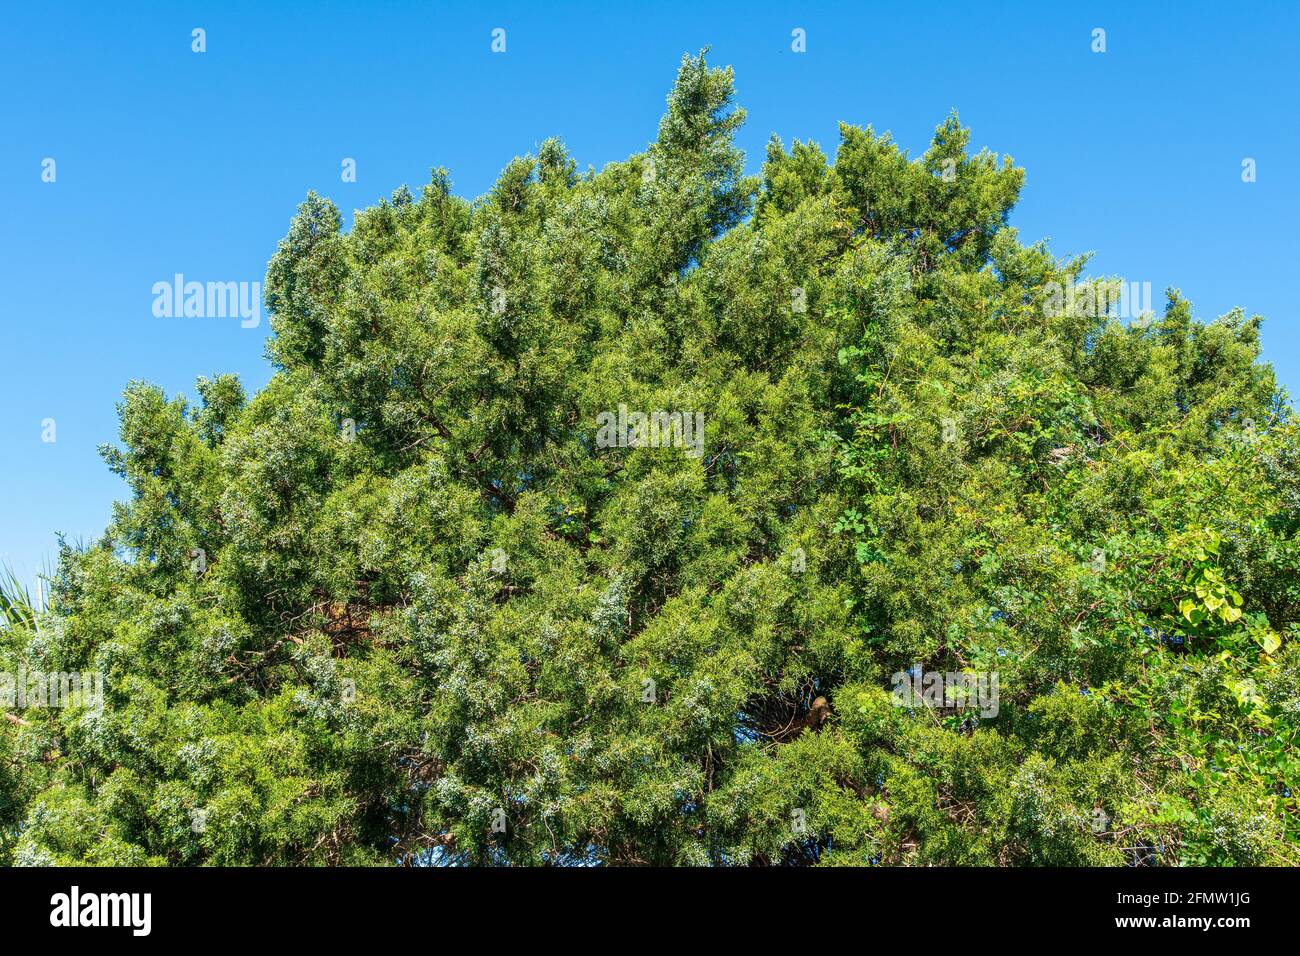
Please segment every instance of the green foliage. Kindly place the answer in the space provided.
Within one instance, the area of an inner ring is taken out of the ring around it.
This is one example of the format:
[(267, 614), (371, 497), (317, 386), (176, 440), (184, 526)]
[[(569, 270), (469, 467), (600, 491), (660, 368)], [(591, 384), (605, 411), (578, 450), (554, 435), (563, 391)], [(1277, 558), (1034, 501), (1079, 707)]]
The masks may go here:
[(30, 627), (34, 622), (38, 611), (28, 589), (21, 581), (13, 569), (6, 566), (0, 568), (0, 627), (9, 628), (24, 626)]
[[(1059, 865), (1300, 863), (1296, 797), (1300, 708), (1300, 432), (1259, 353), (1259, 320), (1237, 312), (1203, 324), (1174, 290), (1161, 316), (1135, 322), (1051, 306), (1055, 289), (1078, 282), (1085, 263), (1021, 245), (1007, 224), (1024, 172), (989, 152), (969, 154), (969, 132), (949, 116), (919, 160), (871, 130), (845, 126), (833, 162), (814, 144), (770, 142), (761, 178), (745, 177), (730, 75), (698, 57), (684, 59), (655, 140), (644, 153), (582, 175), (556, 139), (511, 162), (487, 197), (466, 203), (439, 169), (417, 199), (406, 187), (357, 216), (349, 233), (331, 202), (309, 194), (267, 269), (275, 379), (250, 401), (232, 376), (199, 380), (197, 405), (135, 382), (120, 403), (121, 443), (103, 454), (131, 491), (99, 543), (62, 552), (47, 615), (5, 610), (0, 669), (97, 670), (106, 678), (103, 709), (27, 707), (0, 726), (0, 861), (37, 864), (894, 864)], [(890, 681), (914, 668), (999, 676), (997, 714), (941, 706), (897, 707)], [(599, 416), (621, 409), (703, 414), (702, 449), (599, 443)]]

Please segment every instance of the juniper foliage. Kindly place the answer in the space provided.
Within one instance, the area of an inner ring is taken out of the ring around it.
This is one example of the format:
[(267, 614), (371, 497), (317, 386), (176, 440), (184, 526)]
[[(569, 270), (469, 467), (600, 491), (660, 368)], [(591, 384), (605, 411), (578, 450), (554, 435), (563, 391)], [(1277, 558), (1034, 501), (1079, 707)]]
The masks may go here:
[[(951, 115), (917, 159), (874, 130), (844, 125), (833, 162), (813, 143), (770, 141), (761, 177), (745, 176), (731, 74), (699, 57), (684, 57), (655, 141), (643, 153), (583, 174), (556, 139), (508, 165), (487, 197), (467, 203), (439, 169), (417, 197), (404, 187), (343, 226), (333, 203), (309, 193), (266, 271), (274, 380), (250, 400), (233, 376), (199, 380), (197, 403), (133, 382), (120, 403), (121, 442), (103, 455), (130, 490), (99, 543), (62, 552), (48, 613), (0, 631), (0, 668), (104, 673), (103, 710), (28, 708), (0, 723), (0, 862), (26, 864), (1232, 864), (1297, 863), (1300, 708), (1300, 435), (1259, 349), (1259, 318), (1235, 311), (1207, 324), (1171, 289), (1162, 313), (1129, 323), (1095, 310), (1051, 306), (1087, 265), (1020, 242), (1007, 220), (1024, 179), (1009, 159), (970, 150), (970, 133)], [(999, 675), (996, 717), (960, 705), (897, 707), (896, 674), (912, 669)], [(598, 416), (620, 409), (704, 415), (703, 450), (596, 442)]]

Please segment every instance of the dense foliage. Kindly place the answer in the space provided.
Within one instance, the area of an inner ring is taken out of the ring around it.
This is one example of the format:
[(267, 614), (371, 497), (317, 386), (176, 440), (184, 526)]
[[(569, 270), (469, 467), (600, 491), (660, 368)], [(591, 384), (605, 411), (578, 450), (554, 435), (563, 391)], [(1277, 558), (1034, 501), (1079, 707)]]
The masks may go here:
[[(131, 490), (101, 542), (62, 553), (48, 613), (0, 631), (0, 669), (103, 672), (104, 708), (25, 709), (0, 722), (0, 861), (23, 864), (375, 864), (426, 862), (545, 864), (1297, 864), (1300, 700), (1300, 435), (1259, 351), (1259, 319), (1236, 312), (1203, 324), (1173, 290), (1161, 314), (1126, 322), (1097, 309), (1053, 307), (1052, 296), (1080, 281), (1085, 264), (1021, 244), (1006, 223), (1024, 176), (1008, 159), (968, 151), (969, 133), (951, 116), (918, 160), (870, 129), (844, 126), (833, 164), (815, 144), (770, 142), (760, 179), (744, 175), (731, 71), (709, 68), (702, 57), (684, 59), (654, 143), (643, 153), (583, 175), (555, 139), (508, 165), (491, 193), (473, 204), (456, 197), (441, 169), (417, 198), (403, 187), (342, 230), (338, 209), (313, 193), (303, 202), (265, 277), (276, 377), (250, 401), (232, 376), (199, 380), (197, 404), (133, 383), (120, 404), (121, 444), (104, 455)], [(998, 674), (996, 717), (959, 706), (896, 706), (892, 675), (914, 669)], [(599, 415), (620, 409), (704, 415), (703, 449), (597, 442)]]

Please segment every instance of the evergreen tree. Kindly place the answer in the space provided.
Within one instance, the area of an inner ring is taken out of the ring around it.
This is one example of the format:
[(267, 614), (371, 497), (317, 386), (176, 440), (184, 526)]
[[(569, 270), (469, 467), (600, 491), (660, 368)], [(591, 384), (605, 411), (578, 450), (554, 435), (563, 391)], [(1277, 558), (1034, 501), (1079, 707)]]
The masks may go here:
[[(1085, 259), (1059, 261), (1006, 226), (1024, 176), (1008, 159), (969, 151), (969, 132), (951, 115), (918, 160), (869, 128), (844, 127), (833, 163), (815, 144), (770, 142), (760, 179), (744, 176), (731, 74), (700, 57), (684, 57), (655, 140), (644, 153), (583, 175), (556, 139), (511, 162), (487, 197), (466, 203), (439, 169), (417, 199), (407, 188), (358, 215), (349, 233), (331, 202), (309, 193), (267, 269), (275, 378), (249, 401), (233, 376), (199, 380), (197, 404), (133, 382), (120, 405), (121, 443), (103, 454), (131, 491), (99, 543), (62, 550), (49, 612), (0, 630), (0, 671), (102, 672), (103, 708), (9, 708), (0, 728), (0, 862), (27, 864), (1055, 864), (1298, 863), (1296, 736), (1300, 713), (1300, 435), (1259, 349), (1259, 319), (1238, 311), (1204, 324), (1172, 289), (1163, 315), (1126, 323), (1086, 303), (1107, 302), (1116, 281), (1081, 282)], [(898, 707), (900, 673), (998, 675), (995, 715), (954, 696)], [(662, 410), (674, 432), (625, 425)]]

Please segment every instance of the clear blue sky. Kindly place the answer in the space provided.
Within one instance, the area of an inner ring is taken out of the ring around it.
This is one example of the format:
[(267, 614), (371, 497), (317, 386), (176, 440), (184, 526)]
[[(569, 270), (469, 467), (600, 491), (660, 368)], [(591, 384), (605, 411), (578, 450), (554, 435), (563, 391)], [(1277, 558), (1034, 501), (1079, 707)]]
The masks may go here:
[[(624, 158), (651, 141), (680, 56), (709, 44), (712, 63), (733, 65), (748, 122), (740, 138), (756, 171), (769, 133), (816, 141), (833, 154), (838, 120), (889, 130), (916, 155), (953, 106), (973, 132), (973, 144), (1012, 155), (1029, 173), (1013, 222), (1027, 241), (1048, 237), (1057, 256), (1095, 250), (1092, 272), (1181, 288), (1204, 319), (1239, 305), (1265, 316), (1265, 352), (1292, 393), (1300, 382), (1300, 314), (1295, 291), (1300, 213), (1300, 4), (1292, 2), (1137, 4), (938, 2), (812, 4), (610, 3), (343, 3), (261, 2), (9, 4), (0, 27), (0, 249), (4, 359), (0, 374), (0, 557), (29, 579), (55, 551), (55, 532), (94, 539), (127, 489), (99, 461), (96, 445), (116, 439), (115, 403), (128, 380), (142, 378), (192, 397), (196, 375), (237, 371), (251, 394), (271, 376), (262, 352), (268, 328), (242, 329), (236, 320), (154, 318), (152, 285), (179, 272), (199, 281), (259, 281), (296, 205), (310, 188), (333, 198), (345, 212), (370, 205), (405, 181), (417, 192), (432, 166), (448, 166), (457, 192), (470, 198), (487, 190), (508, 160), (554, 134), (563, 138), (582, 168)], [(357, 183), (340, 182), (342, 158), (357, 160)], [(506, 29), (506, 54), (491, 53), (491, 30)], [(1240, 181), (1244, 157), (1257, 160), (1258, 182)], [(206, 29), (207, 53), (190, 52), (194, 27)], [(791, 53), (791, 30), (806, 30), (807, 53)], [(1107, 53), (1090, 51), (1095, 26), (1107, 31)], [(57, 182), (40, 181), (45, 157), (57, 161)], [(56, 443), (41, 442), (44, 418), (56, 419)]]

